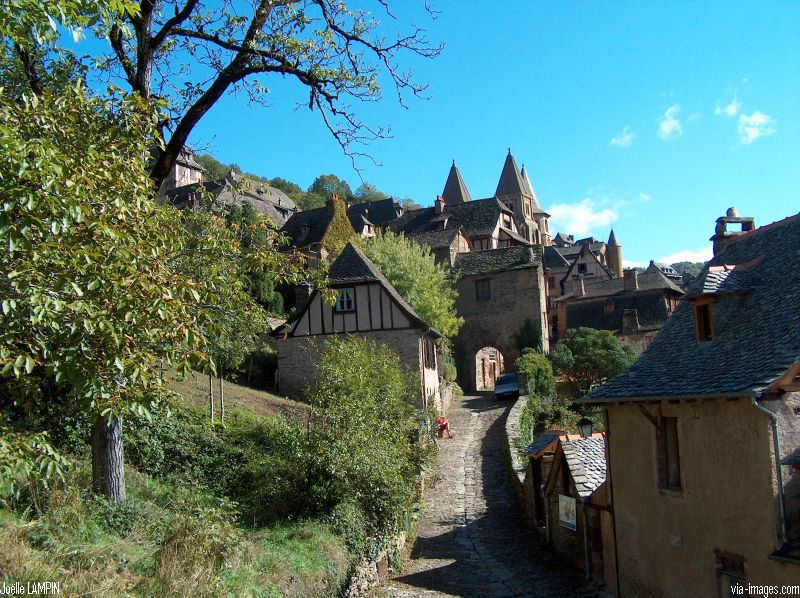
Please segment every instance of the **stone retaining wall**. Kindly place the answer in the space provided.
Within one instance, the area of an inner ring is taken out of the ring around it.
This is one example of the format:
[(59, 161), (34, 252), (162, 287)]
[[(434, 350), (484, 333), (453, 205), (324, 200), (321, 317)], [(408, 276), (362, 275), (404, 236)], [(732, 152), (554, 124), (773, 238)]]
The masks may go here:
[(520, 396), (514, 405), (508, 413), (505, 425), (505, 442), (504, 447), (508, 452), (508, 464), (511, 483), (515, 494), (521, 505), (525, 505), (526, 465), (520, 457), (514, 443), (514, 439), (519, 435), (519, 421), (522, 409), (526, 402), (526, 396)]

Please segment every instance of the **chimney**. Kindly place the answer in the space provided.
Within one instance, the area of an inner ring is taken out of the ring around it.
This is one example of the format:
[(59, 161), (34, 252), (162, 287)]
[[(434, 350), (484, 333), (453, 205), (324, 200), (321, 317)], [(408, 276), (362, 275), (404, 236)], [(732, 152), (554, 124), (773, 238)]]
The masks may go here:
[(574, 280), (573, 285), (573, 291), (575, 295), (580, 297), (585, 295), (585, 288), (584, 279), (581, 275)]
[[(755, 229), (755, 223), (753, 218), (749, 217), (741, 217), (735, 207), (729, 207), (725, 216), (721, 217), (716, 220), (715, 233), (710, 239), (713, 243), (713, 253), (715, 256), (722, 252), (724, 248), (732, 238), (751, 231)], [(728, 224), (738, 225), (741, 230), (728, 230)]]
[(633, 334), (639, 331), (640, 327), (638, 319), (638, 310), (634, 308), (635, 309), (625, 309), (623, 313), (623, 322), (622, 329), (623, 335)]
[(436, 197), (435, 206), (435, 213), (436, 215), (440, 215), (443, 211), (445, 205), (445, 201), (441, 195), (440, 195)]
[(634, 291), (639, 289), (638, 278), (638, 273), (635, 269), (631, 268), (624, 271), (624, 291)]

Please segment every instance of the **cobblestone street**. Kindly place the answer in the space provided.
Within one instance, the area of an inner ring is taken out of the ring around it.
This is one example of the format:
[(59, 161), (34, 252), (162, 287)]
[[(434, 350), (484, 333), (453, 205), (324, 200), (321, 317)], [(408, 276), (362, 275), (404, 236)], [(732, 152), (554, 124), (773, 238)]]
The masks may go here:
[(439, 440), (438, 469), (440, 480), (425, 492), (426, 508), (419, 526), (417, 539), (405, 568), (378, 591), (377, 595), (397, 598), (457, 596), (467, 597), (556, 596), (560, 597), (595, 596), (594, 592), (586, 588), (579, 572), (564, 565), (543, 549), (532, 531), (527, 528), (508, 481), (508, 473), (503, 459), (504, 423), (512, 402), (496, 402), (490, 395), (467, 396), (451, 405), (449, 418), (455, 438)]

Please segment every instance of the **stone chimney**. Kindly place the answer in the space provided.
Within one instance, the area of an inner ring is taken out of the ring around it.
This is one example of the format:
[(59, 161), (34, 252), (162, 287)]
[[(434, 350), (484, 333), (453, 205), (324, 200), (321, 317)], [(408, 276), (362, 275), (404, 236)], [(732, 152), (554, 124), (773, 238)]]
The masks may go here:
[(625, 309), (623, 313), (623, 322), (622, 329), (623, 335), (634, 334), (640, 330), (640, 325), (638, 319), (638, 310), (634, 308), (635, 309)]
[(575, 296), (581, 297), (585, 295), (585, 288), (584, 277), (580, 276), (574, 280), (573, 285), (573, 292)]
[(444, 210), (445, 202), (442, 196), (440, 195), (436, 197), (435, 206), (435, 214), (438, 215), (442, 214), (443, 210)]
[(638, 277), (638, 273), (635, 269), (631, 268), (624, 271), (624, 291), (634, 291), (639, 289)]
[[(731, 207), (726, 211), (726, 215), (717, 219), (715, 227), (715, 233), (710, 239), (713, 243), (713, 253), (715, 256), (722, 252), (724, 248), (732, 238), (753, 230), (755, 229), (755, 223), (753, 217), (741, 217), (735, 207)], [(739, 225), (741, 230), (728, 230), (728, 224)]]

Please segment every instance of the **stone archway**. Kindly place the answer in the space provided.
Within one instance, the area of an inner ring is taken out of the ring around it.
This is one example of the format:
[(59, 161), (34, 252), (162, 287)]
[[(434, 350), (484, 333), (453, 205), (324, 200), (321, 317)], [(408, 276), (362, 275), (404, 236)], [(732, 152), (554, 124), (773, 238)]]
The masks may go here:
[(475, 378), (474, 383), (476, 390), (483, 391), (489, 391), (494, 389), (496, 380), (505, 370), (504, 365), (504, 358), (501, 352), (494, 347), (487, 346), (478, 350), (473, 357), (475, 362)]

